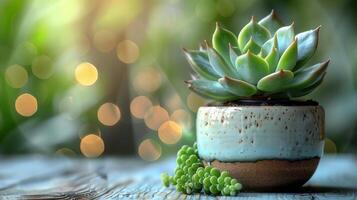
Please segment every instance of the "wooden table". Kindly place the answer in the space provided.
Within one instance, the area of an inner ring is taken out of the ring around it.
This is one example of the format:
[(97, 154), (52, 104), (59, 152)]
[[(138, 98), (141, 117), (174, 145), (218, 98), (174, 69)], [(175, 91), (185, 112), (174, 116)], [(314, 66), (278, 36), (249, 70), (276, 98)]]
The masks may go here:
[[(203, 194), (189, 195), (180, 194), (172, 188), (163, 188), (159, 179), (159, 174), (164, 171), (171, 172), (175, 166), (174, 158), (170, 158), (163, 161), (152, 163), (148, 163), (132, 158), (107, 158), (94, 160), (84, 159), (72, 159), (61, 157), (25, 156), (27, 157), (19, 157), (1, 158), (0, 169), (0, 199), (161, 199), (215, 199), (215, 197), (207, 196)], [(326, 156), (322, 159), (317, 171), (313, 177), (306, 186), (295, 191), (276, 193), (265, 193), (243, 192), (237, 196), (231, 198), (242, 199), (357, 199), (357, 157), (350, 155), (341, 155), (337, 156)], [(232, 197), (216, 197), (219, 199), (227, 199)]]

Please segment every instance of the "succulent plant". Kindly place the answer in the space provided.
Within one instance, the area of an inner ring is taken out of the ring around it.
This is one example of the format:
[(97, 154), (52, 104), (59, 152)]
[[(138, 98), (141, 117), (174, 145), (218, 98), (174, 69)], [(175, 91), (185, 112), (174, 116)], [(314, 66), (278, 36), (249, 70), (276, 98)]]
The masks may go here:
[(324, 62), (309, 66), (304, 66), (314, 54), (318, 44), (319, 31), (320, 27), (294, 35), (294, 23), (285, 27), (273, 10), (270, 14), (259, 21), (252, 17), (249, 23), (243, 27), (237, 36), (229, 30), (223, 28), (217, 23), (215, 31), (212, 38), (212, 48), (207, 42), (200, 46), (200, 50), (184, 50), (186, 57), (192, 68), (198, 76), (192, 80), (186, 81), (190, 89), (201, 96), (219, 101), (227, 101), (241, 99), (270, 98), (289, 98), (300, 97), (309, 94), (323, 81), (329, 61)]

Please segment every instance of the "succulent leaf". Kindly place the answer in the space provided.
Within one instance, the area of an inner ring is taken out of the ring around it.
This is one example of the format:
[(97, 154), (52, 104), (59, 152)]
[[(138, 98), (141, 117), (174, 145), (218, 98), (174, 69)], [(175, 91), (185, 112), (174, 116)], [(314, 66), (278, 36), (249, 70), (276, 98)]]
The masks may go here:
[(289, 45), (293, 42), (294, 38), (294, 23), (291, 24), (291, 25), (283, 27), (277, 30), (276, 35), (277, 35), (278, 45), (279, 55), (282, 55)]
[(297, 58), (297, 41), (296, 38), (285, 51), (282, 55), (278, 63), (277, 70), (281, 70), (282, 69), (287, 70), (291, 70), (292, 71), (296, 64)]
[(243, 53), (244, 48), (251, 38), (260, 46), (264, 44), (271, 36), (269, 31), (264, 27), (263, 26), (258, 24), (255, 20), (253, 16), (251, 20), (246, 26), (243, 27), (238, 36), (238, 44), (239, 48)]
[(218, 101), (222, 101), (233, 100), (238, 98), (237, 96), (227, 91), (220, 83), (216, 81), (202, 80), (192, 80), (190, 81), (185, 81), (188, 85), (189, 89), (203, 97), (213, 99)]
[(267, 62), (262, 58), (248, 51), (247, 53), (240, 56), (236, 59), (236, 65), (238, 74), (242, 77), (242, 80), (255, 85), (261, 78), (268, 74), (269, 70), (269, 67)]
[(320, 27), (315, 28), (317, 29), (311, 30), (297, 34), (296, 37), (298, 41), (298, 54), (297, 65), (296, 69), (298, 69), (302, 67), (313, 55), (315, 52), (317, 48), (318, 44), (319, 33)]
[(310, 67), (300, 70), (299, 71), (295, 73), (294, 79), (288, 84), (288, 88), (292, 90), (299, 90), (307, 87), (317, 82), (319, 79), (325, 72), (329, 63), (329, 59), (328, 61), (321, 63), (316, 64)]
[(217, 22), (216, 24), (216, 28), (212, 38), (212, 44), (214, 49), (224, 58), (226, 62), (229, 62), (230, 61), (229, 52), (229, 44), (233, 46), (233, 47), (237, 47), (238, 45), (237, 41), (237, 37), (230, 31), (221, 27)]
[(270, 53), (273, 48), (278, 48), (278, 46), (277, 35), (274, 35), (274, 37), (269, 39), (269, 40), (264, 43), (262, 47), (262, 56), (264, 57), (268, 54)]
[(256, 87), (253, 85), (243, 81), (229, 77), (223, 77), (225, 78), (221, 78), (218, 80), (220, 84), (230, 92), (238, 96), (245, 97), (254, 95), (257, 91)]
[(235, 64), (236, 58), (238, 57), (239, 53), (239, 48), (237, 47), (232, 47), (229, 43), (229, 49), (230, 61), (234, 66)]
[(300, 89), (294, 90), (292, 90), (288, 91), (288, 96), (293, 97), (299, 97), (304, 96), (312, 92), (322, 83), (326, 73), (325, 71), (318, 79), (315, 83), (305, 88), (298, 90)]
[(207, 48), (207, 52), (209, 59), (209, 61), (214, 70), (222, 77), (226, 75), (229, 75), (233, 77), (238, 78), (237, 72), (236, 71), (230, 63), (228, 65), (225, 61), (214, 49), (208, 46)]
[(267, 92), (279, 92), (283, 91), (288, 83), (292, 80), (294, 76), (293, 72), (292, 72), (288, 70), (280, 70), (276, 72), (275, 72), (264, 77), (259, 81), (257, 85), (258, 89)]
[(208, 57), (206, 53), (201, 51), (191, 51), (184, 49), (183, 50), (185, 55), (192, 69), (200, 76), (206, 79), (211, 80), (218, 80), (220, 77), (218, 73), (213, 69), (209, 61)]
[(248, 50), (255, 54), (258, 54), (261, 50), (261, 48), (253, 39), (252, 37), (248, 42), (244, 48), (242, 53), (246, 53)]
[(277, 48), (273, 48), (270, 53), (266, 56), (265, 61), (268, 63), (269, 67), (269, 73), (271, 73), (275, 72), (279, 61), (279, 56)]
[(281, 20), (279, 19), (274, 10), (272, 10), (270, 14), (259, 21), (258, 24), (262, 25), (263, 26), (269, 30), (271, 34), (275, 33), (279, 28), (283, 26), (283, 24)]

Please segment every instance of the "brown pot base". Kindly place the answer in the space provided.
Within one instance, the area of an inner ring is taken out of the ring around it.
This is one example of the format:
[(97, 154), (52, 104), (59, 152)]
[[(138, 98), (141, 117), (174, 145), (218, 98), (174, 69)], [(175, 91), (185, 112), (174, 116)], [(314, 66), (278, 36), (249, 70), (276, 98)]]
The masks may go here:
[[(254, 162), (222, 162), (215, 160), (209, 163), (210, 165), (219, 169), (227, 171), (240, 182), (241, 182), (245, 190), (265, 191), (270, 190), (287, 190), (285, 189), (300, 187), (309, 180), (315, 171), (319, 162), (320, 158), (316, 157), (316, 158), (301, 160), (292, 161), (286, 160), (262, 160)], [(204, 161), (204, 165), (208, 165), (208, 162)]]

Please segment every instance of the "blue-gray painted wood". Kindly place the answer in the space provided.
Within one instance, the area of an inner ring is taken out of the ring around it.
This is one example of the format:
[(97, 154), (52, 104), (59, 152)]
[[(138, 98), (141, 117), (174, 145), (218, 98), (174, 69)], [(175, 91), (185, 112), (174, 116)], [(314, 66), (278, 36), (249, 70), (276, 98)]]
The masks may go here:
[(190, 195), (186, 195), (176, 192), (174, 188), (163, 188), (159, 179), (159, 174), (164, 171), (171, 172), (175, 168), (175, 163), (173, 158), (153, 163), (146, 163), (137, 159), (120, 158), (107, 158), (95, 160), (76, 159), (72, 159), (61, 157), (46, 157), (36, 156), (26, 157), (0, 158), (0, 199), (159, 199), (247, 199), (251, 200), (256, 199), (329, 199), (333, 200), (338, 199), (357, 199), (357, 157), (350, 155), (340, 155), (336, 156), (326, 156), (322, 159), (317, 171), (306, 186), (295, 191), (265, 193), (243, 192), (234, 197), (214, 197), (203, 194)]

